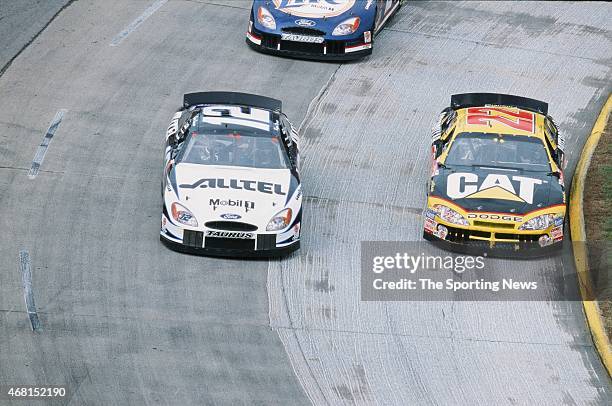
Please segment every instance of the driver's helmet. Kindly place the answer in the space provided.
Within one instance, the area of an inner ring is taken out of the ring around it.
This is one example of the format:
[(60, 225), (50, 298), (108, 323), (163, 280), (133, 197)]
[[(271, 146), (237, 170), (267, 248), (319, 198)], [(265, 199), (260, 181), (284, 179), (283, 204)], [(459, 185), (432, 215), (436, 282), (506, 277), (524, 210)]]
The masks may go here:
[(262, 138), (258, 139), (256, 151), (256, 155), (257, 159), (261, 166), (269, 168), (272, 168), (278, 165), (278, 157), (277, 148), (275, 143), (278, 143), (278, 139), (274, 138)]

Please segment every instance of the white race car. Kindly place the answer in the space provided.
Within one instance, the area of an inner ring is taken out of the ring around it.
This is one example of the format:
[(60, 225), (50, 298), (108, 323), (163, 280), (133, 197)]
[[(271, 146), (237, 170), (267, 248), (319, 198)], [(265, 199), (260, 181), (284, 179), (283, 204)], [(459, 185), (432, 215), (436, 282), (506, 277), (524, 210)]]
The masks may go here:
[(163, 208), (160, 238), (170, 248), (185, 252), (227, 256), (277, 256), (299, 249), (302, 193), (299, 172), (298, 134), (281, 109), (281, 102), (275, 99), (249, 94), (229, 92), (203, 92), (184, 94), (184, 106), (175, 114), (167, 131), (162, 186)]

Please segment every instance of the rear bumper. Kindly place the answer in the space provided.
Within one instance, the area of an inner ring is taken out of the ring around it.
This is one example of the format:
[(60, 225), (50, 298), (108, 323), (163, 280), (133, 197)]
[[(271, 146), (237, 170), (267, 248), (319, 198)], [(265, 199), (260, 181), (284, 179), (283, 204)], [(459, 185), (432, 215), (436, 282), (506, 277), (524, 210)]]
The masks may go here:
[(164, 237), (164, 235), (160, 235), (161, 242), (169, 248), (175, 251), (191, 254), (198, 255), (237, 258), (264, 258), (285, 256), (299, 249), (300, 247), (300, 241), (298, 240), (291, 244), (283, 247), (274, 248), (259, 250), (251, 250), (227, 248), (215, 248), (197, 247), (186, 245), (182, 243), (176, 242)]
[(332, 41), (326, 40), (321, 44), (314, 44), (286, 41), (282, 41), (279, 35), (262, 32), (257, 30), (253, 27), (250, 32), (246, 32), (246, 42), (251, 48), (260, 52), (277, 55), (305, 59), (336, 61), (346, 61), (359, 59), (371, 54), (373, 45), (372, 42), (368, 43), (361, 41), (344, 41), (336, 40)]

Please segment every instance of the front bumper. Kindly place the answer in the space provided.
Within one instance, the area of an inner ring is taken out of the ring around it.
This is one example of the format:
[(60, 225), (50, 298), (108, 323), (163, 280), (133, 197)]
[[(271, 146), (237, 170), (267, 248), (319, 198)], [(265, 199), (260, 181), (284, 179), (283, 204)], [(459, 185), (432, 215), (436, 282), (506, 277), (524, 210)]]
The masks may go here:
[[(561, 251), (563, 244), (563, 225), (555, 228), (554, 235), (552, 230), (536, 232), (522, 232), (518, 230), (498, 229), (490, 229), (486, 231), (482, 229), (471, 227), (462, 227), (443, 221), (436, 217), (435, 219), (426, 218), (423, 233), (423, 238), (434, 243), (435, 245), (448, 250), (473, 255), (486, 255), (492, 257), (510, 257), (514, 259), (542, 257), (552, 255)], [(547, 245), (542, 245), (541, 239), (545, 235)]]
[[(300, 223), (298, 222), (286, 231), (277, 234), (212, 230), (190, 230), (176, 225), (170, 222), (164, 213), (162, 219), (162, 226), (160, 232), (160, 240), (169, 248), (181, 252), (212, 256), (237, 257), (275, 257), (287, 255), (300, 248)], [(239, 235), (248, 234), (248, 238), (235, 238)]]
[(343, 61), (359, 59), (371, 54), (373, 45), (372, 42), (366, 43), (362, 39), (349, 41), (337, 40), (325, 40), (320, 44), (281, 40), (281, 35), (266, 33), (258, 30), (252, 25), (246, 35), (246, 43), (252, 48), (258, 51), (271, 54), (307, 59), (337, 61)]
[(301, 248), (299, 240), (287, 246), (267, 249), (263, 250), (237, 249), (231, 248), (218, 248), (196, 247), (173, 241), (160, 234), (160, 241), (169, 248), (175, 251), (199, 255), (225, 257), (255, 258), (260, 257), (264, 258), (285, 256)]

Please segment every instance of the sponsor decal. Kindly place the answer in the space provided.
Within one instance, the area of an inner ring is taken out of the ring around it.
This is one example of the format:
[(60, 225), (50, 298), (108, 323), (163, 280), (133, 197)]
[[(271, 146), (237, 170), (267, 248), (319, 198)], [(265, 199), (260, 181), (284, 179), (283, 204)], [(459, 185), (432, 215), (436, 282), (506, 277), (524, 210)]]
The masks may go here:
[(299, 19), (295, 21), (295, 24), (305, 27), (311, 27), (316, 25), (316, 22), (306, 19)]
[(551, 232), (552, 237), (556, 239), (563, 236), (563, 228), (561, 227), (556, 227), (552, 229)]
[[(520, 176), (514, 176), (510, 179), (507, 175), (501, 174), (489, 174), (479, 185), (479, 178), (477, 174), (473, 173), (456, 172), (449, 175), (447, 179), (447, 194), (452, 200), (463, 198), (497, 199), (524, 202), (532, 204), (535, 186), (548, 182), (537, 179)], [(518, 183), (518, 195), (515, 187), (512, 182)]]
[(429, 208), (428, 208), (425, 213), (425, 216), (430, 219), (434, 219), (436, 214), (437, 213), (433, 210)]
[(364, 34), (364, 42), (366, 43), (370, 43), (372, 38), (371, 33), (371, 31), (365, 31)]
[(249, 191), (256, 191), (262, 193), (269, 194), (286, 195), (286, 191), (283, 191), (281, 184), (276, 184), (268, 182), (264, 182), (251, 180), (225, 179), (221, 178), (206, 178), (195, 181), (193, 184), (181, 184), (180, 187), (190, 189), (200, 188), (221, 189), (233, 189)]
[(365, 6), (365, 10), (369, 10), (369, 9), (372, 5), (374, 1), (375, 0), (367, 0), (367, 2)]
[(240, 215), (231, 213), (226, 213), (219, 216), (221, 217), (221, 218), (229, 220), (235, 220), (243, 218)]
[(518, 130), (525, 131), (531, 133), (535, 133), (535, 115), (531, 112), (512, 108), (494, 107), (487, 106), (489, 107), (476, 107), (468, 108), (466, 118), (468, 125), (492, 125), (496, 122), (505, 126)]
[(168, 128), (167, 127), (166, 139), (170, 138), (169, 137), (175, 135), (178, 130), (178, 122), (182, 114), (182, 112), (179, 112), (175, 113)]
[(280, 11), (297, 17), (314, 18), (324, 18), (334, 17), (342, 14), (351, 9), (357, 0), (273, 0), (276, 9)]
[(262, 109), (252, 108), (248, 112), (244, 112), (240, 106), (229, 106), (217, 105), (202, 108), (202, 113), (200, 117), (201, 121), (209, 124), (223, 126), (221, 125), (235, 124), (260, 129), (268, 132), (270, 128), (270, 112)]
[(445, 226), (441, 225), (438, 225), (438, 228), (436, 232), (433, 234), (439, 238), (444, 240), (448, 234), (448, 230)]
[(563, 225), (564, 221), (564, 218), (560, 216), (559, 217), (555, 217), (554, 221), (554, 225), (556, 226), (560, 226)]
[(552, 240), (548, 235), (542, 235), (538, 240), (539, 245), (542, 247), (548, 246), (548, 245), (552, 244), (553, 241)]
[(281, 38), (282, 40), (287, 41), (301, 42), (310, 43), (317, 43), (319, 44), (324, 42), (324, 37), (304, 35), (298, 34), (286, 33), (282, 33)]
[(224, 207), (229, 207), (244, 208), (246, 212), (255, 208), (255, 203), (250, 201), (236, 200), (229, 199), (225, 200), (211, 198), (209, 201), (209, 205), (213, 206), (213, 211), (217, 209), (219, 206)]
[(250, 239), (254, 238), (254, 234), (253, 233), (241, 232), (237, 232), (215, 231), (207, 231), (206, 234), (207, 237), (229, 238), (238, 239)]
[(424, 227), (425, 231), (430, 232), (428, 233), (433, 233), (437, 224), (436, 222), (428, 218), (426, 218), (424, 223)]
[(483, 214), (469, 213), (468, 216), (469, 219), (478, 219), (493, 220), (497, 220), (517, 222), (522, 222), (522, 217), (515, 216), (509, 215), (485, 214)]

